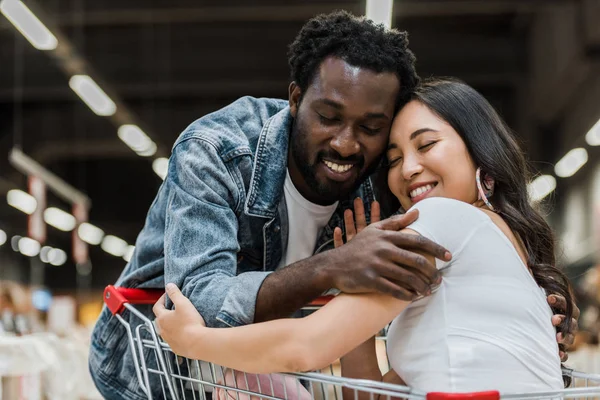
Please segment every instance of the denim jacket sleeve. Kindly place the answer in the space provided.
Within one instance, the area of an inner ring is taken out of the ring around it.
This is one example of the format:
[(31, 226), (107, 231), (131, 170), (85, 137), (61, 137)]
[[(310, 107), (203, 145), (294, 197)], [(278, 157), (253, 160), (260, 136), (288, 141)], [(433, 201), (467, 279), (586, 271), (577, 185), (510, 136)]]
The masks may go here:
[[(236, 274), (239, 246), (237, 238), (238, 226), (236, 210), (243, 208), (243, 182), (235, 168), (236, 158), (228, 156), (227, 164), (209, 139), (194, 137), (183, 140), (176, 145), (171, 156), (166, 184), (170, 185), (165, 221), (165, 281), (177, 284), (203, 316), (208, 326), (215, 327), (236, 326), (253, 323), (258, 291), (268, 273), (260, 271)], [(251, 157), (249, 148), (247, 154), (241, 154), (237, 157)]]

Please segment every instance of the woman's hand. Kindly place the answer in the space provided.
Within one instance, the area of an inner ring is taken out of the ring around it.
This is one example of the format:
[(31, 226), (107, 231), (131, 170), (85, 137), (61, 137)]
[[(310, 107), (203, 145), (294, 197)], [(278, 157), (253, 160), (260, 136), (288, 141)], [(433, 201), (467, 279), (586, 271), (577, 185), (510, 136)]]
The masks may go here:
[[(361, 198), (356, 198), (354, 201), (354, 211), (356, 215), (356, 224), (352, 210), (348, 209), (344, 211), (344, 223), (346, 230), (346, 242), (350, 241), (358, 233), (367, 227), (366, 217), (363, 202)], [(374, 201), (371, 205), (371, 223), (375, 223), (380, 221), (380, 207), (378, 202)], [(342, 230), (340, 227), (336, 227), (334, 231), (334, 243), (336, 249), (344, 244)]]
[[(190, 344), (197, 340), (197, 335), (193, 334), (198, 330), (206, 326), (205, 321), (190, 301), (181, 292), (174, 283), (170, 283), (166, 285), (166, 293), (157, 302), (153, 307), (153, 311), (156, 317), (155, 322), (159, 334), (170, 346), (174, 353), (182, 356), (189, 357), (187, 353), (190, 349)], [(174, 305), (174, 310), (168, 310), (165, 306), (166, 295), (168, 295)]]

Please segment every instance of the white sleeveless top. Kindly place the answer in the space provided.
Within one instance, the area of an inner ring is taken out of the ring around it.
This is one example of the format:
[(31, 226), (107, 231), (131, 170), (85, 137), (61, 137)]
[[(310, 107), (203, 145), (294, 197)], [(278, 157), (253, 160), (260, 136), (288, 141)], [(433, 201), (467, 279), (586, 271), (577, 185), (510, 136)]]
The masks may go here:
[(440, 288), (430, 296), (413, 303), (392, 322), (388, 334), (387, 350), (391, 365), (408, 386), (425, 391), (463, 392), (468, 391), (498, 390), (504, 393), (526, 392), (562, 389), (563, 385), (555, 330), (551, 323), (552, 311), (547, 303), (545, 293), (536, 283), (511, 242), (486, 214), (470, 204), (447, 198), (428, 198), (413, 206), (420, 211), (419, 218), (409, 228), (447, 248), (454, 258), (448, 263), (437, 260), (438, 269), (446, 266)]

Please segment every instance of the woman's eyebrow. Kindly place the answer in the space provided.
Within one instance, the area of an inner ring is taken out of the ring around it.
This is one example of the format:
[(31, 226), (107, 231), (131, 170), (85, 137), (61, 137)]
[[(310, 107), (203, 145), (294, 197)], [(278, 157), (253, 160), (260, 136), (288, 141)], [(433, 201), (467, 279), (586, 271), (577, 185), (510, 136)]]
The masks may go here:
[(410, 136), (410, 140), (413, 140), (421, 134), (427, 132), (438, 132), (438, 131), (432, 128), (422, 128), (413, 132)]

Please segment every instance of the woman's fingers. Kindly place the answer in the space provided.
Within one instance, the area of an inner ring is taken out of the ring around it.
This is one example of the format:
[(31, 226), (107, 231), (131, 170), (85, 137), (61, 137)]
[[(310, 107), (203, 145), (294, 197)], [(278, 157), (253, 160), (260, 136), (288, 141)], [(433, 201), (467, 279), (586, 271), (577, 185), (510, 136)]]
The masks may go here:
[(163, 294), (159, 299), (154, 305), (153, 307), (153, 311), (156, 317), (158, 317), (166, 311), (167, 311), (165, 305), (166, 294)]
[(334, 230), (333, 238), (334, 242), (334, 247), (337, 248), (343, 245), (343, 236), (341, 228), (337, 227)]
[(362, 199), (357, 197), (354, 201), (354, 209), (356, 224), (356, 229), (357, 233), (361, 232), (367, 225), (365, 212), (364, 205)]
[(356, 234), (356, 229), (354, 221), (354, 215), (352, 211), (353, 210), (347, 209), (344, 213), (344, 221), (346, 233), (346, 241), (350, 241)]
[(374, 201), (371, 205), (371, 223), (375, 223), (380, 221), (381, 217), (380, 210), (380, 204), (376, 201)]

